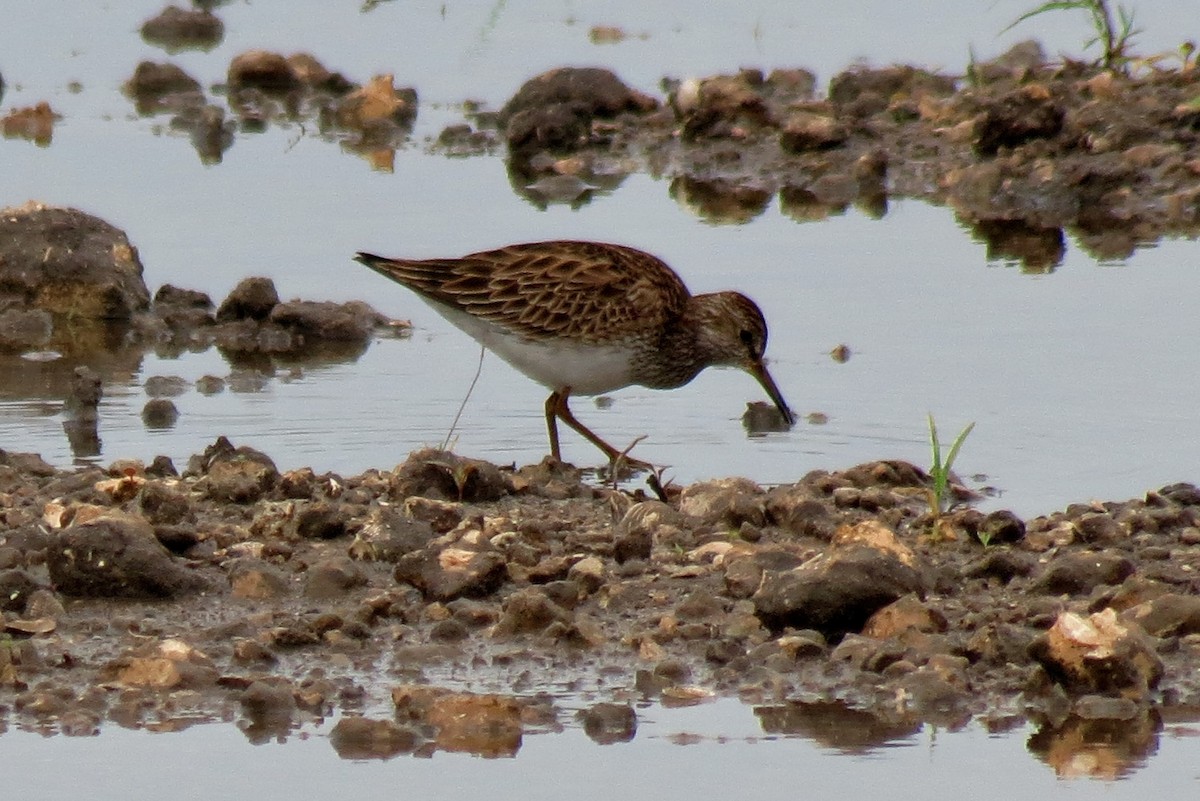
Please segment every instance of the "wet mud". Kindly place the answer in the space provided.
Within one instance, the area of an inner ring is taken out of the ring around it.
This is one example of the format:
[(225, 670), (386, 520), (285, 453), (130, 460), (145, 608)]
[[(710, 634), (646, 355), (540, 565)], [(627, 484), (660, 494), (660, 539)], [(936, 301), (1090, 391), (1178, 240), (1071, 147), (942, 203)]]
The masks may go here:
[[(179, 467), (166, 458), (60, 470), (33, 454), (0, 451), (0, 727), (89, 736), (108, 724), (167, 732), (208, 721), (236, 721), (252, 742), (286, 737), (312, 722), (338, 717), (329, 741), (344, 758), (380, 758), (445, 750), (499, 757), (518, 753), (523, 735), (578, 725), (598, 744), (632, 739), (640, 701), (682, 706), (729, 695), (753, 704), (766, 732), (804, 735), (841, 748), (869, 747), (931, 723), (954, 730), (978, 719), (997, 731), (1034, 723), (1031, 751), (1065, 773), (1086, 761), (1098, 775), (1121, 776), (1152, 755), (1167, 723), (1194, 718), (1200, 699), (1200, 489), (1181, 482), (1128, 501), (1080, 503), (1034, 518), (971, 509), (965, 491), (952, 512), (934, 512), (929, 475), (905, 462), (875, 462), (767, 488), (741, 477), (665, 489), (665, 501), (551, 461), (516, 468), (429, 450), (357, 476), (278, 470), (268, 454), (221, 438)], [(905, 66), (844, 71), (822, 91), (804, 68), (664, 81), (661, 96), (635, 91), (607, 70), (564, 68), (533, 78), (498, 111), (470, 105), (465, 119), (423, 143), (431, 152), (460, 158), (502, 154), (515, 191), (537, 204), (585, 202), (637, 170), (665, 177), (676, 200), (711, 222), (749, 221), (775, 199), (800, 223), (858, 207), (884, 215), (892, 198), (915, 197), (949, 205), (995, 253), (1044, 271), (1061, 261), (1067, 231), (1099, 258), (1119, 258), (1164, 235), (1194, 235), (1200, 223), (1200, 76), (1195, 69), (1147, 69), (1134, 76), (1050, 59), (1032, 42), (958, 77)], [(121, 231), (78, 211), (31, 204), (0, 215), (0, 357), (28, 365), (30, 394), (63, 403), (77, 456), (100, 453), (95, 414), (106, 374), (136, 365), (141, 354), (220, 348), (233, 367), (292, 360), (353, 359), (381, 332), (404, 330), (364, 305), (280, 300), (270, 280), (248, 277), (221, 304), (192, 289), (144, 287), (137, 251)], [(241, 134), (302, 122), (383, 170), (411, 136), (418, 96), (386, 74), (359, 83), (327, 69), (312, 55), (250, 51), (231, 60), (225, 84), (207, 88), (170, 63), (139, 64), (124, 88), (139, 115), (168, 118), (167, 132), (186, 135), (204, 161), (216, 164)], [(142, 28), (142, 37), (169, 50), (214, 48), (225, 31), (212, 13), (169, 10)], [(49, 105), (11, 111), (1, 121), (4, 135), (50, 145), (56, 116)], [(149, 427), (172, 425), (178, 385), (158, 376), (142, 418)], [(603, 698), (569, 721), (555, 697), (584, 690)], [(201, 391), (218, 391), (230, 378), (206, 377)]]

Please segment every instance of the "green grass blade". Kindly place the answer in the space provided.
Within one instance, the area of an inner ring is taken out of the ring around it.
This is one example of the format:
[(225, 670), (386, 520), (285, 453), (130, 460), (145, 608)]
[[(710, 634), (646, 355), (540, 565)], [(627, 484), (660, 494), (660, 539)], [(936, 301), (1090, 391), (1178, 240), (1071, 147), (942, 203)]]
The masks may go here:
[(952, 445), (946, 461), (945, 468), (947, 473), (951, 470), (960, 448), (967, 437), (971, 432), (975, 426), (975, 422), (972, 422), (962, 430)]
[(1051, 11), (1062, 10), (1092, 9), (1093, 3), (1088, 0), (1051, 0), (1023, 14), (1001, 32), (1006, 33), (1021, 23), (1041, 14)]

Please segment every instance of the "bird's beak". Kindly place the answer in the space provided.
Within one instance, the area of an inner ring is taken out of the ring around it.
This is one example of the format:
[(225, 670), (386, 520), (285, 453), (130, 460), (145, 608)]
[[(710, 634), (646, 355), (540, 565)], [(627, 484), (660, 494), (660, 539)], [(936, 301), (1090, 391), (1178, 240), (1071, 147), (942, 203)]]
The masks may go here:
[(765, 364), (760, 361), (755, 361), (751, 366), (749, 372), (755, 377), (766, 392), (786, 422), (790, 426), (795, 425), (795, 416), (783, 398), (781, 393), (770, 374)]

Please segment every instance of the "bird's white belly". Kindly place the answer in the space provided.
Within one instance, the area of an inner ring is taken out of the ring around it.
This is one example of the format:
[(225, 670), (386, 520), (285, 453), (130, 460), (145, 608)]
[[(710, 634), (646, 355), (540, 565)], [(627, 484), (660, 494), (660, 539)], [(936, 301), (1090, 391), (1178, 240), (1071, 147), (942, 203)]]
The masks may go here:
[(452, 308), (429, 304), (445, 318), (527, 376), (553, 390), (569, 387), (574, 395), (597, 395), (633, 384), (629, 350), (611, 346), (593, 345), (568, 341), (533, 341), (515, 335), (497, 325)]

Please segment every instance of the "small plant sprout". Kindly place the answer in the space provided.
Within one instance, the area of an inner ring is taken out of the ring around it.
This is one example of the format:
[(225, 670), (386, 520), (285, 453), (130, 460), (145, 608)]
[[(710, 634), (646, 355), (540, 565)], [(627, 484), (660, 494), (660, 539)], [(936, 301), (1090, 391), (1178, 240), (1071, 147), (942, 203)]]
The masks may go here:
[(929, 503), (931, 513), (935, 519), (950, 508), (949, 490), (950, 476), (953, 464), (963, 443), (976, 424), (972, 422), (960, 432), (951, 445), (949, 452), (943, 461), (941, 445), (933, 416), (929, 413), (928, 420), (932, 457), (932, 465), (930, 471), (933, 486), (929, 493)]
[(1117, 16), (1115, 21), (1107, 0), (1049, 0), (1021, 15), (1004, 32), (1010, 30), (1021, 23), (1047, 12), (1069, 10), (1083, 10), (1089, 14), (1095, 35), (1084, 44), (1085, 49), (1097, 43), (1102, 46), (1103, 53), (1099, 63), (1106, 69), (1124, 71), (1131, 58), (1130, 50), (1133, 38), (1141, 32), (1134, 27), (1134, 12), (1120, 5), (1116, 8)]

